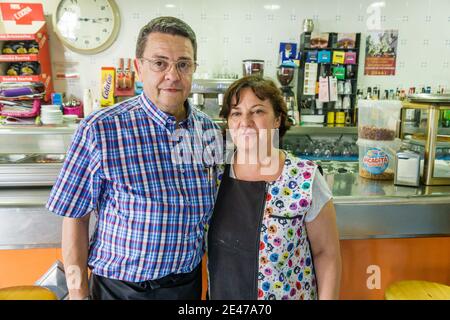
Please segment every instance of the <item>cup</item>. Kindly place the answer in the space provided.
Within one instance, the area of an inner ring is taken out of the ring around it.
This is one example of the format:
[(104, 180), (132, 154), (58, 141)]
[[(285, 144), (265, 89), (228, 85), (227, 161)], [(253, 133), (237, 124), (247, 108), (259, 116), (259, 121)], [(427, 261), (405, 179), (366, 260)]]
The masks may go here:
[(314, 29), (314, 24), (313, 19), (310, 19), (308, 18), (303, 20), (303, 32), (312, 33)]
[(352, 85), (350, 81), (346, 81), (344, 87), (344, 93), (347, 94), (351, 94), (352, 92)]

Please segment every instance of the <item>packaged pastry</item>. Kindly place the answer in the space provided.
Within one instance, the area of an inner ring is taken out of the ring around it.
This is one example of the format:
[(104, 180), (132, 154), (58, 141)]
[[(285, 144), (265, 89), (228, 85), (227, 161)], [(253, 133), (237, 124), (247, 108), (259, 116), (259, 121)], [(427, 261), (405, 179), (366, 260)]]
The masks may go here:
[(25, 42), (13, 42), (11, 46), (12, 50), (17, 54), (27, 54), (28, 52)]
[(6, 73), (6, 75), (11, 76), (16, 76), (20, 75), (21, 65), (21, 63), (11, 63), (8, 67)]
[(6, 42), (4, 45), (3, 50), (2, 48), (2, 53), (5, 54), (13, 54), (15, 53), (12, 47), (12, 43), (10, 42)]
[(40, 73), (39, 69), (40, 69), (39, 63), (35, 62), (25, 62), (21, 64), (20, 73), (20, 75), (36, 75)]
[(35, 54), (39, 53), (39, 44), (35, 41), (29, 41), (27, 44), (27, 49), (29, 54)]

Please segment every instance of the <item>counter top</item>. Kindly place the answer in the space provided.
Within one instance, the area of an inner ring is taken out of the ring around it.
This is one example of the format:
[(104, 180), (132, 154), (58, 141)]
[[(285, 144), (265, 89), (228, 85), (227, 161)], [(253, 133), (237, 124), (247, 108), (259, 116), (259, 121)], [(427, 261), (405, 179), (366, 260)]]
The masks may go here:
[[(392, 181), (375, 181), (364, 179), (354, 172), (325, 174), (325, 179), (331, 187), (333, 193), (340, 239), (402, 238), (421, 237), (450, 236), (450, 186), (421, 186), (417, 188), (394, 186)], [(21, 249), (28, 248), (61, 247), (61, 238), (62, 218), (50, 213), (45, 207), (52, 187), (24, 187), (6, 188), (0, 188), (0, 249)], [(95, 225), (95, 219), (90, 219), (91, 231)]]
[(397, 186), (393, 184), (393, 181), (381, 181), (371, 180), (360, 177), (358, 173), (341, 173), (337, 174), (324, 174), (325, 178), (333, 193), (335, 204), (346, 204), (355, 203), (362, 204), (375, 204), (379, 203), (390, 204), (411, 204), (446, 203), (450, 205), (450, 186), (428, 186), (422, 185), (416, 188), (415, 187)]
[[(369, 180), (361, 177), (356, 173), (349, 173), (329, 174), (325, 173), (324, 176), (331, 190), (336, 204), (349, 204), (353, 203), (362, 204), (409, 204), (446, 203), (450, 205), (450, 186), (426, 186), (422, 185), (417, 188), (413, 187), (395, 186), (392, 181), (383, 181)], [(42, 187), (10, 188), (0, 188), (0, 206), (36, 206), (45, 205), (50, 193), (51, 187)]]

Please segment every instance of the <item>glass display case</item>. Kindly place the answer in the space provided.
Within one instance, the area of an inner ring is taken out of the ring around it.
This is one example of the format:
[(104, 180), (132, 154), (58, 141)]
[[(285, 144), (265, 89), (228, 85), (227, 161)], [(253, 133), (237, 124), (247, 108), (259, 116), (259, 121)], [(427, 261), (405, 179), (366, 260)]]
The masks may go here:
[(403, 102), (401, 117), (400, 138), (409, 142), (411, 149), (421, 154), (421, 180), (426, 185), (450, 185), (450, 127), (448, 127), (447, 117), (450, 112), (450, 95), (417, 94), (409, 96), (407, 101)]
[(283, 148), (290, 151), (297, 156), (314, 161), (336, 161), (347, 162), (358, 161), (358, 149), (356, 145), (357, 135), (357, 131), (356, 127), (313, 127), (304, 126), (300, 127), (293, 127), (288, 131), (283, 139), (282, 144)]
[(0, 144), (0, 187), (45, 186), (52, 186), (54, 183), (60, 171), (75, 130), (76, 124), (71, 126), (51, 127), (24, 127), (0, 126), (0, 138), (2, 142)]

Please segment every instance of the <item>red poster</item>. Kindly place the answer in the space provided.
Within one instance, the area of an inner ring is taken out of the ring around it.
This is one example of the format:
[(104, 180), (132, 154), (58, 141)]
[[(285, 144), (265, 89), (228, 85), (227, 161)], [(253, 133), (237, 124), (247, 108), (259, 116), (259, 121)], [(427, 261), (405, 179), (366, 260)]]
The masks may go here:
[(376, 31), (368, 33), (366, 40), (366, 52), (364, 74), (367, 75), (379, 75), (386, 76), (395, 75), (396, 71), (396, 58), (397, 54), (398, 32), (397, 30), (387, 30), (385, 31)]
[(14, 21), (18, 24), (26, 25), (30, 24), (34, 21), (45, 21), (45, 19), (42, 4), (36, 3), (0, 3), (0, 9), (2, 20), (7, 21)]

